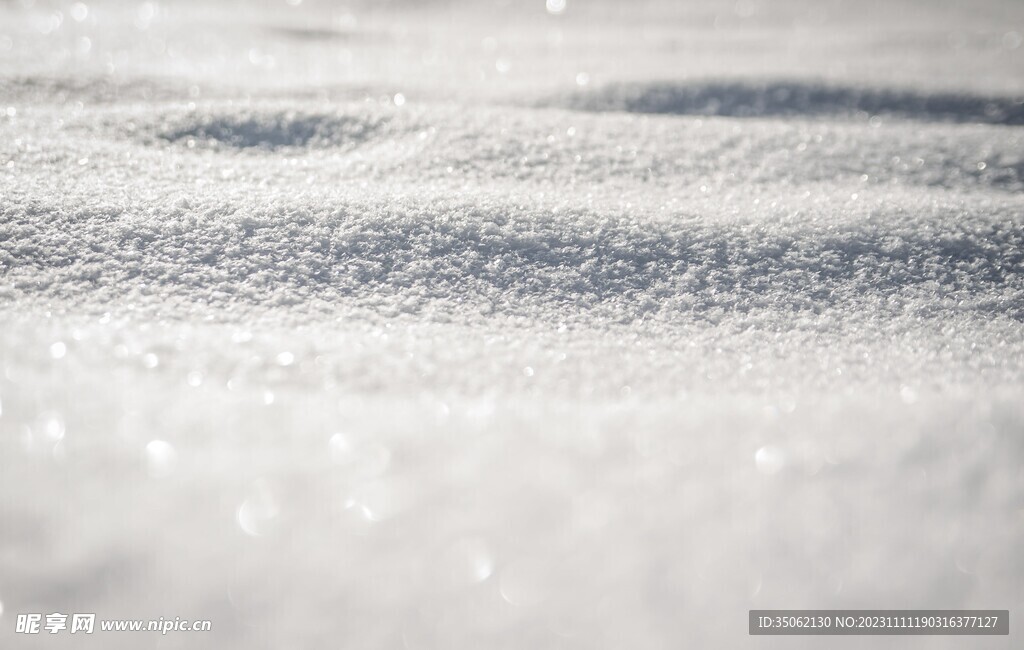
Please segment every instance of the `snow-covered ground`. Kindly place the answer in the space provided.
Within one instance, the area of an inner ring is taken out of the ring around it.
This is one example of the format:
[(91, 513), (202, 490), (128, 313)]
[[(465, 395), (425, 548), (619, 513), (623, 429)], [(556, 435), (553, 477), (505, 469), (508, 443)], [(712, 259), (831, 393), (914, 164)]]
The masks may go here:
[[(506, 0), (491, 2), (53, 2), (0, 2), (0, 648), (171, 648), (1016, 648), (1024, 636), (1024, 3), (1013, 0), (964, 2)], [(748, 637), (747, 610), (758, 608), (1010, 608), (1010, 637)], [(211, 633), (14, 634), (17, 613), (94, 612), (102, 619), (210, 619)]]

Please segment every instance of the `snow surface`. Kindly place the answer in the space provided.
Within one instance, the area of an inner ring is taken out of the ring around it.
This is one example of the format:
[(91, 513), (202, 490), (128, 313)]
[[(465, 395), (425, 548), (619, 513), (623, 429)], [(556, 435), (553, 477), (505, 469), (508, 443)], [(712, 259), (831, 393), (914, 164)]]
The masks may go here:
[[(541, 2), (304, 2), (50, 3), (0, 3), (0, 646), (111, 648), (619, 648), (1018, 647), (1024, 585), (1024, 8), (1019, 2), (573, 2), (554, 14)], [(747, 637), (747, 609), (782, 608), (1010, 608), (1010, 637)], [(102, 618), (212, 619), (212, 633), (15, 636), (16, 613), (95, 612)]]

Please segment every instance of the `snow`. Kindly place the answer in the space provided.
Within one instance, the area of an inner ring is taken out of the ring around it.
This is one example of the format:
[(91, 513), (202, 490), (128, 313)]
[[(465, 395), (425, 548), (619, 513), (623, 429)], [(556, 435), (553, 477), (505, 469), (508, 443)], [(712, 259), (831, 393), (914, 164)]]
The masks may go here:
[[(54, 639), (13, 634), (16, 613), (95, 612), (102, 618), (211, 619), (214, 631), (144, 638), (161, 647), (552, 648), (821, 647), (822, 638), (747, 637), (748, 608), (1021, 608), (1024, 534), (1024, 165), (1020, 3), (648, 2), (349, 3), (344, 9), (325, 2), (33, 3), (0, 5), (0, 647), (47, 647)], [(870, 647), (1012, 648), (1023, 631), (1012, 610), (1010, 637), (872, 637)], [(135, 648), (146, 633), (99, 633), (74, 640), (84, 648)], [(862, 647), (861, 639), (833, 639), (828, 646)]]
[(690, 83), (680, 84), (653, 83), (609, 85), (600, 92), (577, 93), (568, 103), (572, 107), (585, 110), (626, 111), (644, 113), (658, 113), (732, 116), (736, 117), (862, 115), (880, 119), (889, 114), (913, 119), (1016, 125), (1024, 124), (1024, 105), (1014, 96), (975, 96), (963, 93), (919, 93), (890, 89), (881, 90), (795, 82), (749, 83)]

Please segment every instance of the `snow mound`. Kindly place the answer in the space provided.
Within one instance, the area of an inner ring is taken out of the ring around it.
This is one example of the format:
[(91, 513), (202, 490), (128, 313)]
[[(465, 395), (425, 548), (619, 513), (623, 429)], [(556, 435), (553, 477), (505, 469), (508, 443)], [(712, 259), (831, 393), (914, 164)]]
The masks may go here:
[(202, 144), (243, 149), (331, 148), (338, 147), (349, 148), (361, 145), (375, 136), (389, 123), (389, 117), (380, 115), (374, 116), (315, 114), (295, 112), (270, 112), (248, 111), (205, 115), (165, 129), (160, 135), (165, 140), (196, 146)]
[(64, 74), (19, 75), (0, 78), (0, 93), (6, 101), (15, 104), (50, 105), (72, 105), (76, 102), (91, 106), (153, 101), (180, 101), (189, 97), (189, 83), (145, 78), (120, 79), (94, 75), (72, 75)]
[(595, 90), (571, 95), (564, 101), (567, 106), (578, 110), (740, 117), (890, 115), (912, 120), (1017, 125), (1024, 125), (1024, 97), (986, 96), (962, 93), (924, 93), (906, 89), (862, 88), (792, 81), (769, 82), (709, 81), (694, 83), (629, 83), (611, 84)]
[(556, 212), (494, 200), (476, 206), (445, 199), (364, 200), (317, 196), (291, 200), (269, 195), (232, 203), (209, 199), (179, 199), (174, 206), (141, 213), (99, 203), (84, 209), (60, 204), (4, 207), (0, 255), (13, 286), (50, 295), (93, 296), (99, 288), (118, 293), (138, 284), (198, 301), (242, 300), (252, 303), (300, 302), (312, 297), (328, 299), (408, 294), (412, 310), (434, 298), (452, 308), (468, 302), (514, 305), (609, 305), (623, 316), (641, 311), (700, 312), (717, 307), (745, 311), (756, 308), (811, 309), (872, 299), (915, 298), (923, 306), (1003, 313), (1019, 320), (1024, 314), (1024, 224), (996, 208), (988, 215), (961, 216), (943, 208), (919, 215), (873, 214), (822, 223), (812, 220), (752, 222), (741, 220), (718, 222), (682, 215), (665, 220), (576, 209)]

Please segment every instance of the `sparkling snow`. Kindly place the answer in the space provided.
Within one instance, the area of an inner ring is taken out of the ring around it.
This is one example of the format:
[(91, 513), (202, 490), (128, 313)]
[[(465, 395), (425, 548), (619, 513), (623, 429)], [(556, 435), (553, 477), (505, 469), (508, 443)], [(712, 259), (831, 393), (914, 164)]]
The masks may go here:
[(748, 608), (1010, 608), (1011, 637), (878, 637), (835, 640), (834, 647), (1015, 648), (1024, 627), (1024, 230), (1024, 4), (1010, 0), (967, 2), (497, 0), (493, 2), (145, 2), (17, 0), (0, 6), (0, 648), (50, 648), (54, 639), (13, 634), (16, 613), (95, 612), (101, 618), (211, 619), (212, 633), (98, 633), (73, 639), (77, 648), (820, 648), (822, 638), (746, 636)]

